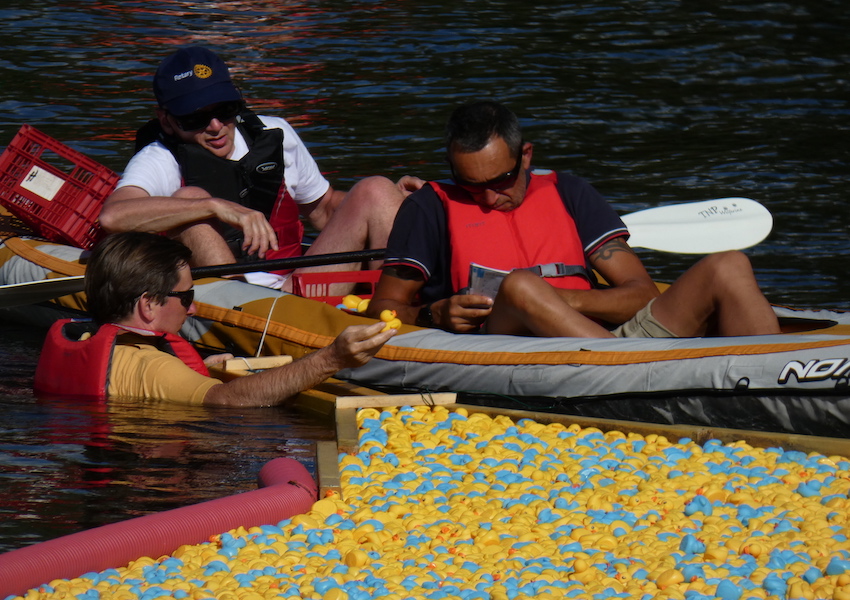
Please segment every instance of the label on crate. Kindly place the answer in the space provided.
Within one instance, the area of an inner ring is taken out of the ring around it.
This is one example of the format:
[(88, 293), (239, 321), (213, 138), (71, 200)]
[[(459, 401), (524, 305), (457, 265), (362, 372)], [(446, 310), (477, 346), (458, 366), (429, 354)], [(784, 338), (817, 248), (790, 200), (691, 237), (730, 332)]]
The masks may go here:
[(33, 166), (27, 175), (20, 184), (21, 187), (49, 201), (52, 201), (61, 188), (65, 181), (61, 178), (54, 175), (37, 166)]

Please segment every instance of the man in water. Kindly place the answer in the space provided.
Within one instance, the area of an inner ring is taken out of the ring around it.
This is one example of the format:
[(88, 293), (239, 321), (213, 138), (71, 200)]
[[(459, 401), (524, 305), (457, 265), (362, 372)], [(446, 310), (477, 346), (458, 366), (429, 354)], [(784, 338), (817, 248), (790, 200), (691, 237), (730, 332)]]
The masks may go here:
[[(778, 320), (756, 283), (748, 258), (738, 251), (705, 256), (661, 294), (627, 241), (628, 231), (617, 215), (589, 183), (571, 175), (531, 169), (532, 144), (523, 140), (518, 120), (508, 108), (493, 102), (480, 102), (458, 108), (447, 123), (446, 146), (454, 185), (431, 182), (405, 200), (398, 213), (389, 241), (383, 272), (367, 314), (374, 315), (385, 309), (395, 310), (402, 322), (436, 327), (455, 332), (477, 332), (556, 337), (681, 337), (707, 335), (746, 335), (779, 333)], [(494, 298), (465, 291), (472, 262), (508, 272)], [(604, 277), (605, 285), (597, 284), (593, 271)]]
[(347, 327), (331, 344), (289, 364), (224, 383), (208, 376), (207, 366), (228, 359), (233, 355), (219, 355), (203, 360), (189, 343), (177, 334), (188, 316), (194, 314), (194, 289), (189, 265), (191, 251), (179, 242), (160, 235), (142, 232), (126, 232), (109, 236), (94, 248), (86, 270), (85, 285), (89, 311), (98, 327), (95, 332), (82, 334), (80, 323), (68, 320), (56, 322), (48, 333), (36, 373), (36, 392), (89, 397), (130, 397), (196, 404), (247, 407), (279, 405), (300, 392), (316, 385), (341, 369), (358, 367), (366, 363), (396, 333), (393, 329), (383, 332), (384, 322)]
[[(361, 180), (348, 193), (332, 188), (293, 128), (282, 118), (259, 116), (248, 110), (223, 60), (206, 48), (191, 46), (177, 50), (162, 61), (154, 75), (153, 90), (158, 104), (156, 118), (138, 132), (136, 153), (127, 166), (115, 190), (106, 200), (98, 220), (107, 232), (135, 231), (164, 232), (186, 244), (193, 252), (192, 267), (300, 255), (303, 231), (302, 216), (320, 233), (306, 254), (319, 254), (385, 247), (396, 211), (405, 196), (422, 185), (421, 179), (405, 176), (396, 183), (378, 175)], [(285, 278), (261, 278), (258, 282), (287, 290), (292, 286)], [(359, 265), (316, 267), (309, 270), (358, 269)]]

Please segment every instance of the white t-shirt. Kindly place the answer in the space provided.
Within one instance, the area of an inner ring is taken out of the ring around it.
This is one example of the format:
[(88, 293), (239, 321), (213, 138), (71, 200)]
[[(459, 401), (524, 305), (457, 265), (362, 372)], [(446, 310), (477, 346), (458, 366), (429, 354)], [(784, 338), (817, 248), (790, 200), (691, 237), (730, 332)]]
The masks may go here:
[[(309, 204), (321, 198), (331, 185), (320, 172), (317, 164), (295, 131), (283, 118), (259, 116), (266, 128), (278, 128), (284, 131), (283, 153), (284, 157), (286, 186), (291, 196), (297, 204)], [(179, 165), (171, 152), (161, 143), (157, 141), (147, 145), (130, 159), (117, 187), (134, 186), (143, 189), (151, 196), (171, 196), (183, 185)], [(230, 160), (240, 160), (249, 150), (242, 135), (237, 129), (235, 133), (234, 150)]]

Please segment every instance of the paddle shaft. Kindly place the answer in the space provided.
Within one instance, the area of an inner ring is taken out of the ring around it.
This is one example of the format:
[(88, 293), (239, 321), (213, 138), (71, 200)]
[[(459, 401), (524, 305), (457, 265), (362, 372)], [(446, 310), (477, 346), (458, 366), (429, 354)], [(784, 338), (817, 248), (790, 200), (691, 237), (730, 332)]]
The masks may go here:
[[(250, 272), (283, 270), (319, 266), (353, 263), (382, 259), (386, 252), (384, 248), (358, 251), (291, 257), (255, 262), (216, 265), (192, 269), (192, 279), (241, 274)], [(48, 279), (0, 286), (0, 308), (7, 308), (38, 303), (74, 293), (84, 291), (84, 276), (75, 276), (56, 279)]]
[(366, 250), (338, 253), (292, 257), (243, 263), (227, 264), (193, 268), (191, 271), (193, 279), (198, 279), (206, 277), (216, 277), (262, 271), (272, 271), (350, 263), (362, 262), (370, 260), (379, 260), (384, 258), (387, 249), (371, 249)]

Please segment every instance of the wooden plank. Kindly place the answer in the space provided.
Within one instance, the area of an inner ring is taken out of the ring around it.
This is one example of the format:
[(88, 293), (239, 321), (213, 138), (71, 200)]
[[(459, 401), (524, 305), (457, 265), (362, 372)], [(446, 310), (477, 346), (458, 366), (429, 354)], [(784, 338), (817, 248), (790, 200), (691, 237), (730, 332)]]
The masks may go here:
[(355, 396), (378, 395), (385, 395), (382, 393), (370, 388), (365, 387), (359, 384), (340, 380), (333, 378), (329, 379), (315, 387), (321, 390), (336, 393), (337, 396)]
[(292, 356), (286, 355), (279, 355), (277, 356), (243, 357), (235, 358), (225, 361), (223, 367), (226, 372), (244, 372), (268, 369), (290, 364), (293, 360)]
[(290, 401), (289, 405), (297, 409), (334, 424), (338, 397), (357, 396), (380, 396), (380, 393), (374, 390), (333, 378), (329, 379), (308, 390), (299, 394)]
[(336, 402), (337, 408), (355, 408), (428, 405), (442, 405), (455, 404), (458, 395), (452, 391), (446, 393), (418, 394), (390, 394), (366, 396), (351, 396), (337, 397)]
[(356, 416), (357, 409), (352, 407), (346, 408), (336, 407), (336, 427), (338, 452), (353, 454), (357, 452), (359, 448), (359, 434)]
[(292, 357), (287, 355), (280, 355), (278, 356), (250, 357), (241, 357), (228, 360), (209, 367), (210, 376), (225, 382), (244, 376), (249, 375), (256, 371), (271, 368), (282, 366), (292, 362)]
[(297, 395), (287, 402), (287, 405), (311, 416), (333, 423), (336, 395), (319, 389), (314, 388), (305, 391)]
[(319, 486), (319, 499), (323, 499), (333, 492), (341, 497), (341, 487), (338, 456), (338, 451), (336, 442), (330, 441), (320, 441), (316, 443), (317, 463), (317, 478)]

